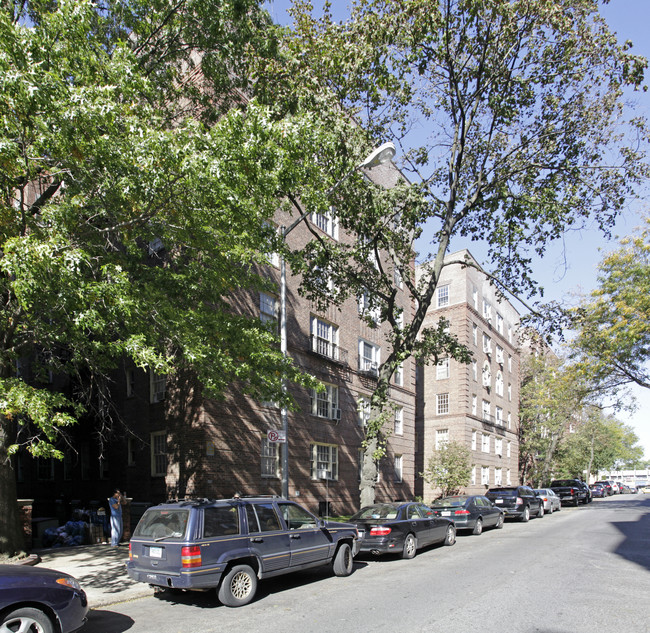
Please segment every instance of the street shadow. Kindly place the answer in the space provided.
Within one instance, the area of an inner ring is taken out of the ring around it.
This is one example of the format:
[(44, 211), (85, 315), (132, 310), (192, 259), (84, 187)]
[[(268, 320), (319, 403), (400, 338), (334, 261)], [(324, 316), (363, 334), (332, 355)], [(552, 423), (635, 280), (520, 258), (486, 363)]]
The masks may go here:
[[(258, 581), (256, 594), (252, 602), (258, 602), (274, 595), (293, 590), (298, 587), (304, 586), (323, 581), (328, 578), (335, 578), (329, 565), (325, 565), (321, 567), (296, 572)], [(223, 606), (218, 599), (216, 590), (201, 592), (177, 590), (163, 590), (155, 593), (154, 597), (162, 602), (192, 606), (197, 608), (210, 609)], [(367, 566), (367, 563), (360, 562), (355, 559), (353, 573)]]
[(625, 537), (614, 553), (629, 561), (641, 566), (650, 571), (650, 513), (645, 513), (636, 521), (631, 521), (611, 522)]
[(134, 620), (127, 616), (113, 611), (103, 610), (91, 610), (88, 614), (88, 619), (85, 625), (79, 631), (79, 633), (122, 633), (131, 629), (134, 624)]

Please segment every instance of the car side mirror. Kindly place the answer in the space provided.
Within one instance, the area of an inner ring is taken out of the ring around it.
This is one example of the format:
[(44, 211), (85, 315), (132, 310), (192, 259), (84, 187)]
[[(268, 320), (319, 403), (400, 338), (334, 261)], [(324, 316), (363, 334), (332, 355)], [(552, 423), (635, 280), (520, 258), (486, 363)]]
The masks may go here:
[(324, 529), (326, 526), (326, 522), (324, 519), (320, 518), (317, 521), (317, 527), (320, 529)]

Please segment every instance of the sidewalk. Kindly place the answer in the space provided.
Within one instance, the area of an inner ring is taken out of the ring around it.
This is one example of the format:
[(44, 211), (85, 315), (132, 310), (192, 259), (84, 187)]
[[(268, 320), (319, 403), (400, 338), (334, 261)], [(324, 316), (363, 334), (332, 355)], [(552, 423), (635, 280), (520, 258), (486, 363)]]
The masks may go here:
[(42, 558), (37, 567), (46, 567), (70, 574), (78, 580), (87, 594), (89, 605), (91, 609), (153, 594), (153, 589), (146, 584), (133, 581), (127, 575), (125, 565), (128, 560), (128, 544), (123, 544), (118, 547), (97, 544), (64, 548), (43, 549), (33, 551)]

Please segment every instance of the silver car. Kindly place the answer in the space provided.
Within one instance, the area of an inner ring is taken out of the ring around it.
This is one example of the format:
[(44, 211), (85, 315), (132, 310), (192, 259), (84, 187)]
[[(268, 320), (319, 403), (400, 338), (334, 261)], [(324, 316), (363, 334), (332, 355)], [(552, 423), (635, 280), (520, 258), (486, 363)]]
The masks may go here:
[(552, 514), (556, 510), (561, 510), (561, 501), (559, 496), (551, 489), (537, 489), (533, 492), (543, 500), (544, 508), (545, 513)]

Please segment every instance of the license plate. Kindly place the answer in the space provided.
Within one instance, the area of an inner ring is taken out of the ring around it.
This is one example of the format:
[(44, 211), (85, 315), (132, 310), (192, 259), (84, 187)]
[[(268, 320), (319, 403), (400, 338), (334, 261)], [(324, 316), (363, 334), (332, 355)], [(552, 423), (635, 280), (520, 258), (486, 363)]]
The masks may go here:
[(497, 504), (503, 504), (503, 500), (501, 499), (496, 499), (495, 502)]
[(365, 531), (363, 530), (358, 530), (358, 536), (361, 540), (364, 537), (365, 533)]
[(161, 559), (162, 557), (162, 551), (163, 551), (162, 547), (150, 547), (149, 550), (149, 556), (152, 558), (156, 558)]
[(442, 511), (441, 514), (441, 516), (451, 516), (451, 512), (449, 511)]

